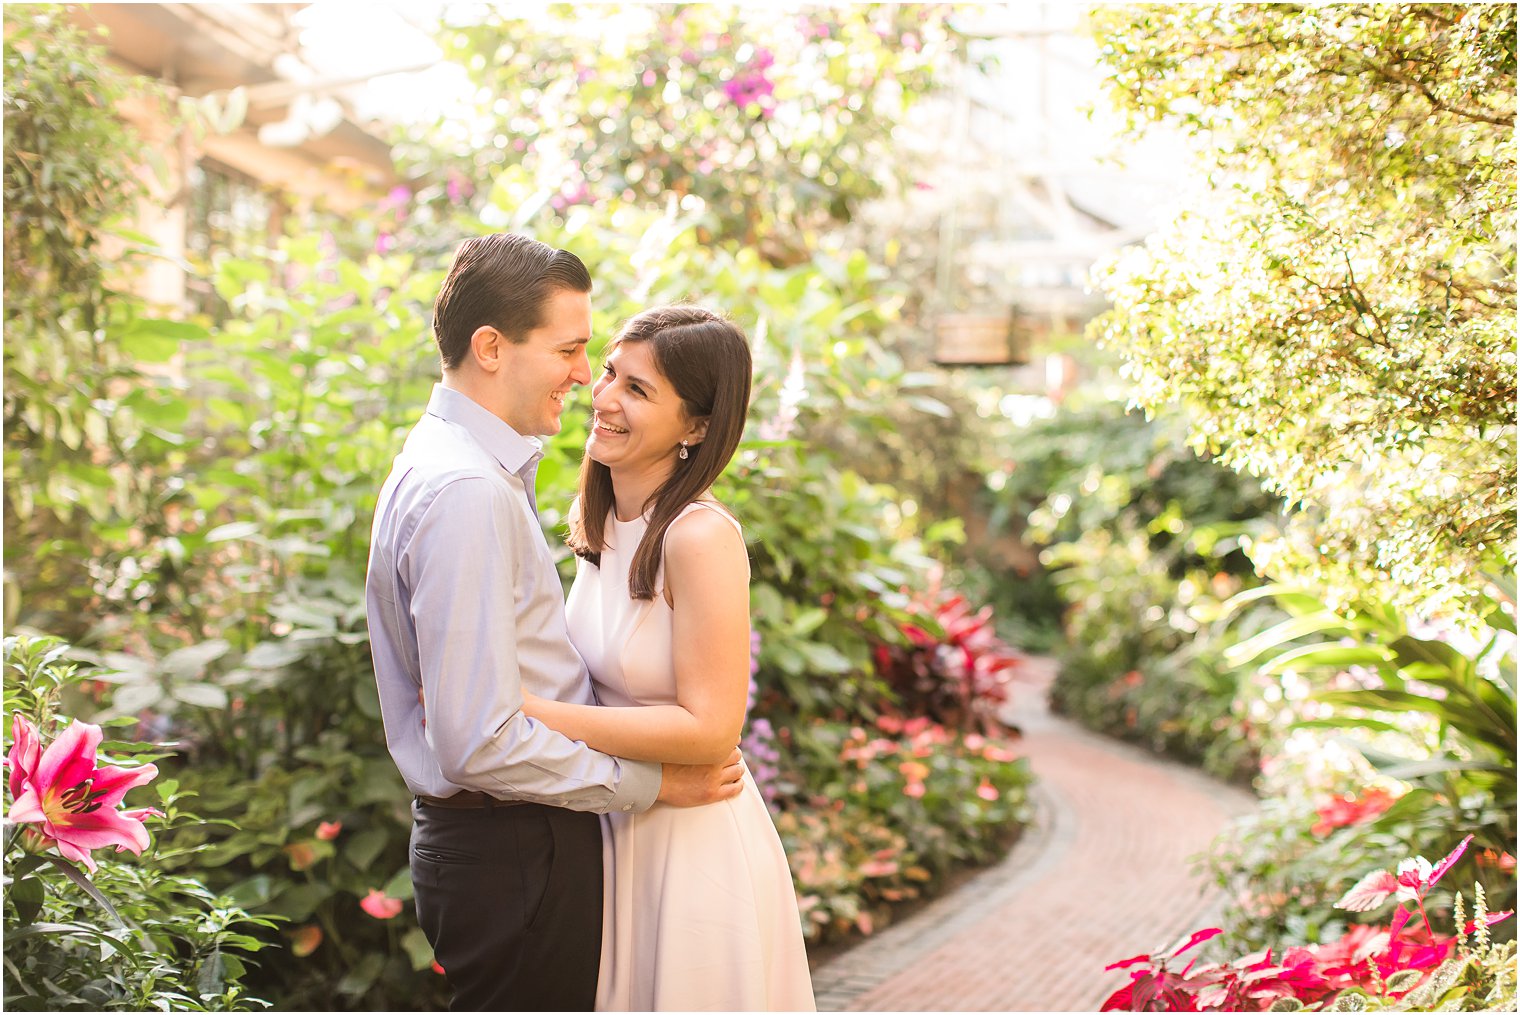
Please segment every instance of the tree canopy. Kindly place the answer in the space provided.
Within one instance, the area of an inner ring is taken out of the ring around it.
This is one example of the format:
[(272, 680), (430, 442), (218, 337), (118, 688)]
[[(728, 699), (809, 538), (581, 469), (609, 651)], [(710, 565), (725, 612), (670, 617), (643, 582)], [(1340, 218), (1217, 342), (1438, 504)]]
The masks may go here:
[(1345, 598), (1373, 590), (1408, 605), (1437, 610), (1467, 601), (1482, 571), (1514, 568), (1516, 517), (1514, 293), (1516, 13), (1510, 4), (1244, 5), (1104, 6), (1092, 15), (1115, 99), (1135, 130), (1154, 122), (1181, 129), (1196, 141), (1206, 179), (1202, 195), (1142, 247), (1128, 249), (1103, 269), (1100, 281), (1115, 306), (1098, 324), (1102, 339), (1120, 348), (1142, 406), (1181, 401), (1195, 415), (1194, 447), (1253, 474), (1302, 510), (1280, 538), (1256, 546), (1256, 561), (1270, 571), (1311, 577)]

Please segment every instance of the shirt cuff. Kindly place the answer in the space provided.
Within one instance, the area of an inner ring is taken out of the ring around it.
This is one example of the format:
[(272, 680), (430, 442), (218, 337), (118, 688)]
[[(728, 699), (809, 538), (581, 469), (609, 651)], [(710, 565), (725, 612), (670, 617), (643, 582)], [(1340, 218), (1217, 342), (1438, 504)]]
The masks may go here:
[(642, 812), (648, 810), (658, 798), (662, 780), (662, 765), (653, 762), (618, 759), (622, 769), (621, 776), (618, 781), (607, 813), (628, 812)]

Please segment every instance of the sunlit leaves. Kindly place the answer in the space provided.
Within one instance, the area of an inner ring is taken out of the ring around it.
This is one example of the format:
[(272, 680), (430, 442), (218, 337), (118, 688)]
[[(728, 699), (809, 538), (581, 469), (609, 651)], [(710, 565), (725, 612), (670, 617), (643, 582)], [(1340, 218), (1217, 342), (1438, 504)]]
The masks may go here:
[(1303, 510), (1284, 534), (1252, 551), (1259, 566), (1315, 578), (1345, 599), (1370, 588), (1391, 589), (1400, 603), (1433, 610), (1468, 602), (1480, 568), (1514, 568), (1516, 467), (1513, 242), (1515, 199), (1513, 7), (1408, 4), (1303, 8), (1287, 5), (1102, 8), (1095, 16), (1118, 105), (1135, 115), (1193, 131), (1212, 189), (1149, 241), (1109, 262), (1099, 279), (1115, 307), (1097, 329), (1122, 354), (1142, 405), (1181, 401), (1194, 414), (1194, 446), (1253, 476)]

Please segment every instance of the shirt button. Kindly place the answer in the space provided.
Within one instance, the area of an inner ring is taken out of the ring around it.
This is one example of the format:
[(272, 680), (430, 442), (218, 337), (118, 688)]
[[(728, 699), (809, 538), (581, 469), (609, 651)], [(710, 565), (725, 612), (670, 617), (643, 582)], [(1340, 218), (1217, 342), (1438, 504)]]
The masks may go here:
[(621, 809), (626, 812), (632, 810), (633, 806), (632, 804), (625, 804)]

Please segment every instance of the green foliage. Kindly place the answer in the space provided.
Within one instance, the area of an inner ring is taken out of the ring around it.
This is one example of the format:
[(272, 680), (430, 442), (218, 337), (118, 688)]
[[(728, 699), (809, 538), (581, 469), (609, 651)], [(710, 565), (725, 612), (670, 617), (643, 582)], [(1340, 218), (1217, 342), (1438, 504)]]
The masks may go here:
[(1256, 580), (1240, 547), (1245, 537), (1263, 524), (1274, 505), (1253, 483), (1187, 451), (1175, 420), (1147, 420), (1110, 401), (1078, 402), (1020, 432), (1017, 461), (998, 483), (1007, 512), (1027, 516), (1030, 536), (1047, 544), (1040, 556), (1065, 604), (1061, 675), (1052, 691), (1052, 703), (1091, 727), (1202, 763), (1210, 771), (1228, 779), (1249, 780), (1268, 735), (1267, 723), (1251, 714), (1251, 703), (1264, 691), (1244, 683), (1222, 658), (1227, 642), (1214, 625), (1223, 600)]
[(183, 405), (172, 397), (170, 380), (155, 368), (170, 357), (185, 326), (155, 319), (138, 302), (115, 291), (123, 266), (147, 248), (143, 240), (118, 231), (143, 187), (120, 153), (142, 147), (115, 107), (128, 92), (149, 103), (157, 97), (143, 82), (112, 71), (101, 46), (68, 23), (60, 6), (15, 4), (5, 7), (4, 297), (5, 343), (5, 537), (9, 623), (20, 605), (49, 630), (79, 635), (89, 628), (87, 605), (110, 580), (126, 544), (147, 539), (164, 508), (166, 464), (178, 456)]
[(566, 4), (526, 17), (505, 16), (442, 32), (445, 51), (468, 69), (482, 96), (482, 128), (464, 140), (460, 155), (487, 152), (495, 167), (522, 165), (530, 171), (556, 210), (619, 201), (660, 209), (673, 200), (703, 210), (703, 239), (739, 243), (777, 264), (798, 264), (812, 255), (822, 230), (850, 219), (857, 203), (880, 192), (899, 164), (892, 151), (892, 129), (908, 108), (933, 86), (936, 70), (956, 44), (947, 4), (873, 5), (814, 10), (683, 4), (602, 6), (593, 17)]
[[(1288, 619), (1233, 646), (1228, 655), (1235, 666), (1256, 663), (1263, 674), (1298, 673), (1310, 678), (1317, 689), (1312, 698), (1334, 710), (1332, 715), (1298, 724), (1302, 727), (1349, 731), (1361, 736), (1344, 738), (1384, 777), (1413, 784), (1422, 791), (1417, 798), (1432, 818), (1452, 827), (1473, 827), (1480, 849), (1509, 850), (1516, 835), (1516, 681), (1513, 614), (1493, 599), (1482, 599), (1488, 630), (1486, 640), (1464, 649), (1460, 632), (1420, 631), (1387, 603), (1363, 603), (1339, 612), (1299, 590), (1270, 585), (1241, 595), (1246, 601), (1272, 597), (1291, 614)], [(1371, 740), (1374, 735), (1399, 729), (1396, 720), (1422, 720), (1435, 728), (1426, 742), (1393, 751)]]
[(1339, 604), (1366, 595), (1392, 596), (1399, 606), (1441, 610), (1469, 608), (1478, 570), (1515, 568), (1514, 121), (1516, 12), (1511, 5), (1346, 4), (1327, 7), (1288, 5), (1184, 5), (1099, 8), (1093, 16), (1116, 103), (1136, 121), (1155, 121), (1183, 129), (1197, 138), (1210, 191), (1149, 241), (1120, 255), (1099, 276), (1114, 307), (1096, 329), (1125, 359), (1142, 405), (1183, 401), (1197, 422), (1190, 440), (1304, 508), (1278, 540), (1252, 548), (1258, 565), (1329, 588)]
[[(191, 860), (203, 865), (207, 858), (162, 844), (174, 830), (202, 827), (202, 820), (179, 806), (189, 796), (174, 780), (160, 780), (156, 787), (163, 818), (153, 822), (159, 839), (134, 860), (103, 853), (91, 878), (59, 856), (30, 852), (28, 830), (8, 825), (5, 855), (7, 878), (4, 913), (6, 1006), (13, 1010), (247, 1010), (268, 1005), (248, 993), (242, 982), (254, 960), (246, 957), (266, 947), (254, 931), (275, 926), (272, 920), (250, 915), (228, 897), (209, 891), (199, 880), (170, 873)], [(46, 738), (65, 721), (68, 701), (87, 700), (103, 673), (74, 662), (71, 647), (51, 639), (6, 638), (5, 723), (9, 741), (12, 714), (26, 715)], [(165, 760), (167, 753), (161, 745), (113, 740), (107, 743), (115, 762), (140, 763)]]

